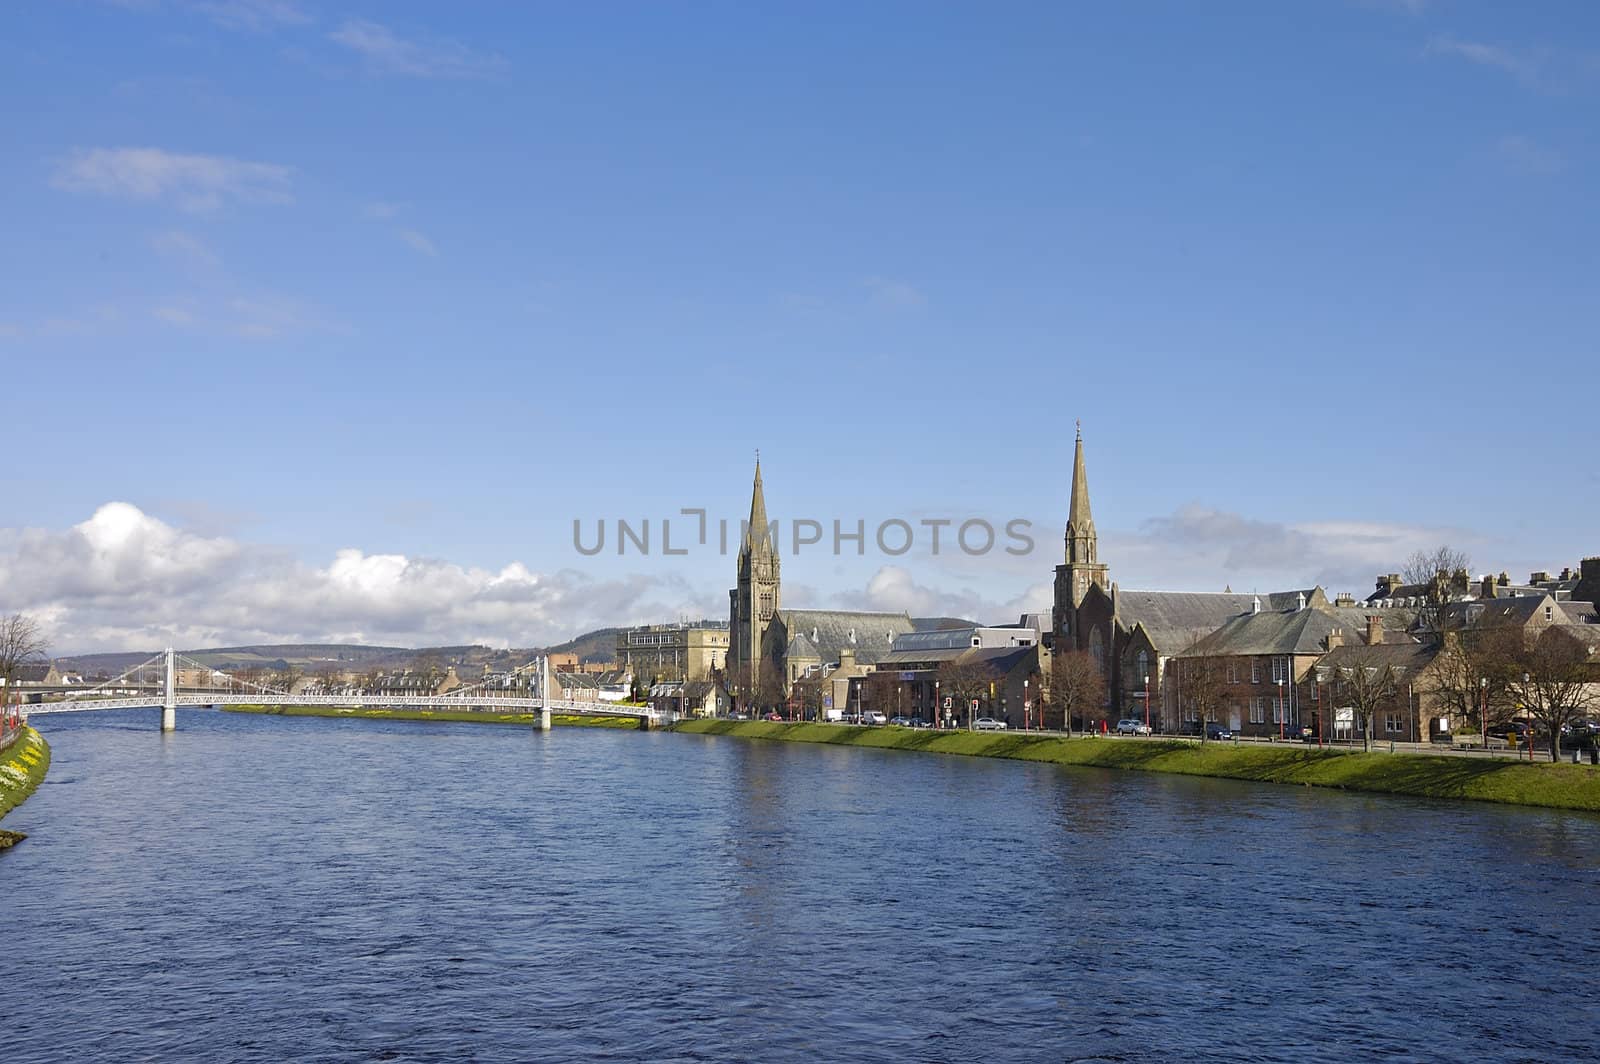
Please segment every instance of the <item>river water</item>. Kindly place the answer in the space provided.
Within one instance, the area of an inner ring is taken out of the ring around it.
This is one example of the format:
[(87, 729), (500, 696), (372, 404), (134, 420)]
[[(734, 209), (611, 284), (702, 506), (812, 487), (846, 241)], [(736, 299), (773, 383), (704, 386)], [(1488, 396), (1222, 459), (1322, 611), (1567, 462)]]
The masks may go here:
[(47, 783), (4, 824), (32, 836), (0, 859), (5, 1010), (0, 1056), (4, 1061), (557, 1060), (1580, 1060), (1600, 1057), (1600, 817), (1007, 762), (670, 734), (260, 717), (180, 710), (179, 732), (162, 737), (153, 711), (37, 719), (55, 754)]

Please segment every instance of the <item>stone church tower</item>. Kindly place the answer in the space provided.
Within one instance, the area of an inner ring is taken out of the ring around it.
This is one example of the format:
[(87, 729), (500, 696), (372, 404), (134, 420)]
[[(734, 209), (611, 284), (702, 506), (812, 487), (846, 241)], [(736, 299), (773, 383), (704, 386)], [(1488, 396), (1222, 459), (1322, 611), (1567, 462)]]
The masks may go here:
[(735, 684), (741, 680), (742, 667), (748, 666), (748, 689), (744, 695), (753, 695), (760, 690), (763, 639), (780, 606), (780, 556), (768, 521), (758, 456), (756, 463), (750, 517), (744, 530), (737, 565), (737, 586), (730, 590), (730, 641), (727, 661), (730, 675)]
[(1069, 514), (1065, 532), (1065, 564), (1056, 567), (1053, 619), (1056, 646), (1067, 650), (1078, 645), (1079, 636), (1076, 613), (1091, 585), (1099, 585), (1103, 590), (1109, 587), (1108, 566), (1098, 562), (1098, 542), (1091, 511), (1080, 426), (1076, 439)]

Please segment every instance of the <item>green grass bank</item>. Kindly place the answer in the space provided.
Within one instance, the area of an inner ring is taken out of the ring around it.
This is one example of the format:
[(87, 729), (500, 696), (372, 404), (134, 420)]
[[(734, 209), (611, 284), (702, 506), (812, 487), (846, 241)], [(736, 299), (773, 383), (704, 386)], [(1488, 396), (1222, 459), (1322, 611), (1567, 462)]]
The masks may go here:
[(1466, 757), (1332, 751), (1297, 745), (1210, 743), (1031, 736), (1020, 732), (945, 732), (899, 728), (704, 720), (679, 722), (671, 728), (677, 732), (976, 756), (1138, 771), (1160, 772), (1270, 783), (1304, 785), (1431, 798), (1464, 799), (1563, 809), (1600, 811), (1600, 766), (1470, 759)]
[[(453, 722), (483, 724), (532, 726), (538, 724), (538, 713), (503, 713), (451, 710), (438, 711), (377, 708), (346, 708), (322, 706), (286, 706), (236, 705), (221, 707), (225, 712), (304, 717), (352, 718), (415, 721)], [(635, 729), (639, 726), (635, 719), (627, 717), (592, 717), (555, 714), (551, 722), (558, 726), (571, 726)]]
[(49, 746), (35, 729), (26, 727), (12, 745), (0, 753), (0, 819), (30, 796), (45, 778), (50, 762)]

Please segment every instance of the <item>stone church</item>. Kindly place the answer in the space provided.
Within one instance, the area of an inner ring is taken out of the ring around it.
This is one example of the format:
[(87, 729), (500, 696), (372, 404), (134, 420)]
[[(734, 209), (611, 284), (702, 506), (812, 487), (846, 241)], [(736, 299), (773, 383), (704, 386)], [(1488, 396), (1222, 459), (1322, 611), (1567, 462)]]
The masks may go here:
[(781, 600), (781, 563), (778, 546), (766, 509), (759, 457), (756, 464), (749, 521), (743, 531), (736, 569), (736, 586), (729, 591), (730, 633), (727, 668), (730, 683), (743, 704), (776, 704), (786, 699), (795, 682), (810, 670), (837, 667), (842, 661), (868, 667), (888, 654), (895, 637), (914, 630), (914, 624), (906, 613), (784, 609)]
[(1087, 650), (1100, 665), (1109, 691), (1104, 717), (1113, 721), (1123, 716), (1143, 717), (1148, 690), (1153, 720), (1160, 716), (1168, 661), (1235, 617), (1256, 610), (1283, 610), (1330, 605), (1321, 587), (1260, 595), (1249, 594), (1123, 590), (1110, 579), (1109, 568), (1098, 556), (1098, 540), (1091, 509), (1081, 430), (1076, 439), (1068, 519), (1065, 532), (1065, 562), (1055, 568), (1052, 648), (1057, 651)]

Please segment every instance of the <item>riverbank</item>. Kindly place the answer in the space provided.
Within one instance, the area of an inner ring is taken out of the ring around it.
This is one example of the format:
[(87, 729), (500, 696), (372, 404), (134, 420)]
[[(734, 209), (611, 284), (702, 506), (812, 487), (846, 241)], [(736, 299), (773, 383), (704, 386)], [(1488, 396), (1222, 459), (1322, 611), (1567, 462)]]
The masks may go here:
[[(220, 707), (225, 712), (303, 717), (350, 718), (532, 726), (538, 723), (539, 715), (535, 713), (499, 713), (483, 711), (446, 710), (442, 711), (375, 708), (351, 708), (320, 706), (289, 706), (236, 705)], [(554, 714), (551, 719), (554, 726), (566, 726), (638, 729), (637, 719), (629, 717), (596, 717)]]
[(1048, 737), (1012, 732), (948, 732), (881, 727), (703, 720), (679, 722), (670, 729), (678, 732), (989, 757), (1136, 771), (1160, 772), (1271, 783), (1303, 785), (1421, 797), (1474, 800), (1563, 809), (1600, 811), (1600, 769), (1595, 766), (1467, 759), (1463, 757), (1347, 752), (1292, 745), (1172, 742), (1164, 740)]
[[(49, 746), (35, 729), (26, 726), (19, 737), (4, 751), (0, 753), (0, 819), (30, 796), (45, 778), (50, 762)], [(0, 849), (5, 848), (21, 836), (0, 831)]]

